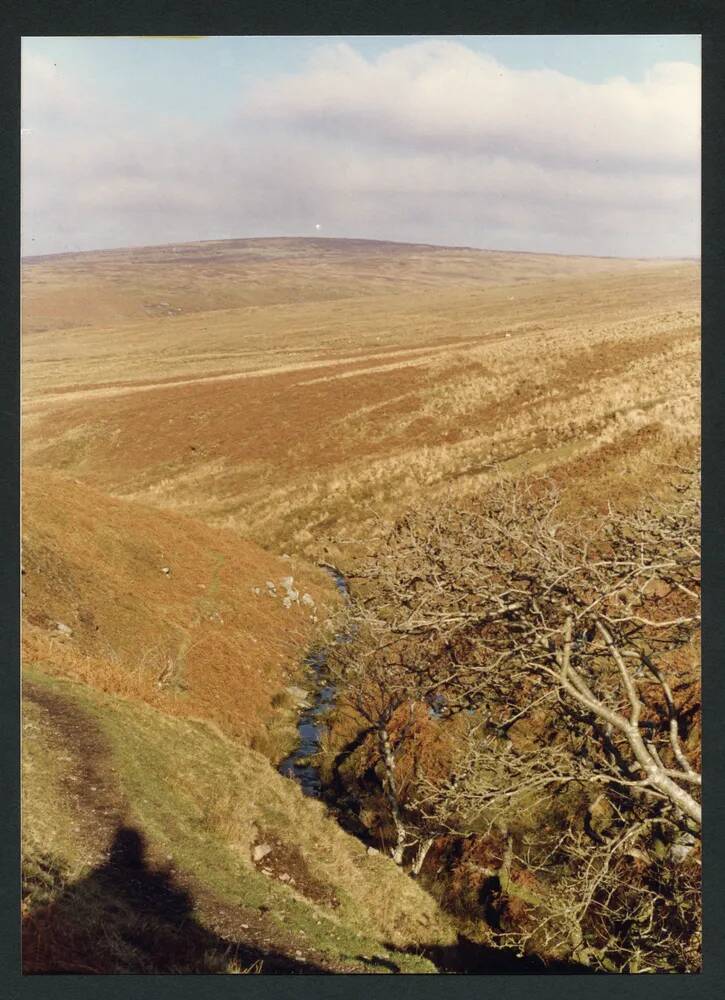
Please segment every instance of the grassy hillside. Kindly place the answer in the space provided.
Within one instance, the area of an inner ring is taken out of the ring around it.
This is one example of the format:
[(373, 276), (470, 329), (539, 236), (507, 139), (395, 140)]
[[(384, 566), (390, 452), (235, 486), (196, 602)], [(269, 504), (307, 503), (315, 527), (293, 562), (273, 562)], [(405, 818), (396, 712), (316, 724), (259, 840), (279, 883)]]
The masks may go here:
[(590, 258), (514, 253), (363, 240), (293, 238), (228, 240), (27, 258), (24, 267), (24, 330), (31, 332), (70, 327), (116, 324), (135, 319), (158, 318), (252, 306), (331, 301), (353, 297), (444, 288), (518, 283), (569, 275), (630, 270), (633, 264), (610, 258)]
[[(641, 456), (669, 462), (684, 440), (697, 437), (699, 348), (698, 266), (691, 263), (671, 264), (512, 255), (425, 248), (346, 248), (343, 241), (299, 243), (290, 258), (277, 256), (281, 242), (260, 241), (258, 258), (249, 263), (259, 279), (253, 305), (156, 318), (114, 327), (85, 327), (86, 314), (77, 310), (74, 327), (25, 337), (26, 466), (62, 470), (107, 491), (230, 528), (277, 551), (299, 552), (315, 559), (338, 553), (340, 538), (368, 536), (377, 516), (393, 516), (416, 496), (485, 489), (493, 463), (507, 471), (566, 468), (566, 475), (602, 492), (592, 475), (625, 477), (627, 491), (639, 489)], [(305, 301), (266, 305), (263, 292), (281, 282), (288, 264), (322, 274), (344, 272), (358, 283), (336, 302), (318, 300), (311, 277)], [(174, 255), (168, 248), (119, 256), (116, 267), (126, 282), (146, 280), (139, 262), (150, 254), (164, 275)], [(209, 272), (205, 260), (188, 269), (189, 281), (237, 295), (234, 269)], [(55, 282), (69, 281), (68, 268), (103, 263), (105, 256), (83, 255), (43, 263)], [(400, 280), (383, 288), (385, 276), (400, 258), (411, 261), (417, 291)], [(219, 259), (243, 260), (254, 240), (243, 251), (218, 249)], [(36, 292), (29, 282), (27, 310), (32, 317)], [(451, 277), (463, 258), (465, 279)], [(202, 250), (188, 248), (189, 263)]]
[[(435, 972), (430, 962), (404, 951), (422, 939), (432, 946), (449, 943), (453, 935), (430, 898), (382, 855), (369, 856), (360, 842), (342, 832), (320, 803), (304, 798), (295, 784), (279, 776), (264, 757), (227, 738), (204, 722), (174, 718), (153, 708), (26, 669), (24, 705), (24, 839), (25, 885), (24, 963), (26, 971), (167, 973), (172, 972)], [(254, 845), (271, 849), (255, 862)]]
[[(227, 531), (214, 530), (187, 518), (114, 499), (56, 474), (27, 472), (24, 479), (23, 514), (23, 661), (104, 690), (152, 704), (170, 714), (208, 719), (233, 736), (262, 745), (271, 735), (266, 724), (282, 739), (283, 729), (274, 706), (285, 704), (286, 690), (298, 677), (300, 660), (313, 639), (324, 634), (328, 610), (336, 605), (335, 591), (325, 573), (307, 565), (300, 574), (296, 561), (273, 556)], [(292, 575), (300, 595), (308, 593), (314, 604), (298, 601), (285, 608), (281, 579)], [(278, 585), (272, 597), (267, 582)]]

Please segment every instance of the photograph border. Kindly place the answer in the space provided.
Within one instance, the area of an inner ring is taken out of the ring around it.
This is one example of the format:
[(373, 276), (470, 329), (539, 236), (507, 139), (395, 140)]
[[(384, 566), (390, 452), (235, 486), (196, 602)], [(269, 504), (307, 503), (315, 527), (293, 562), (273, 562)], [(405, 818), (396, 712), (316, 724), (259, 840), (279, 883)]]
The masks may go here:
[[(0, 919), (0, 987), (6, 997), (215, 997), (231, 990), (251, 998), (300, 997), (319, 1000), (335, 997), (457, 998), (492, 991), (502, 998), (529, 996), (532, 984), (515, 976), (459, 977), (411, 976), (400, 978), (360, 975), (314, 976), (198, 976), (21, 976), (19, 969), (19, 680), (20, 548), (19, 482), (20, 454), (20, 175), (19, 66), (21, 36), (203, 34), (207, 35), (572, 34), (701, 34), (703, 79), (702, 258), (702, 421), (703, 489), (703, 755), (705, 764), (704, 911), (703, 972), (697, 975), (619, 976), (613, 985), (604, 977), (587, 978), (587, 995), (603, 997), (615, 989), (620, 997), (715, 997), (725, 982), (725, 948), (721, 947), (725, 917), (725, 799), (721, 774), (725, 753), (725, 688), (721, 664), (725, 659), (725, 623), (722, 616), (725, 540), (724, 365), (720, 343), (725, 315), (724, 137), (722, 107), (725, 90), (725, 33), (722, 3), (717, 0), (581, 0), (512, 0), (496, 3), (448, 1), (443, 11), (436, 2), (311, 2), (188, 3), (147, 0), (60, 0), (54, 4), (5, 0), (0, 35), (1, 178), (0, 223), (2, 342), (0, 381), (3, 457), (1, 476), (0, 631), (3, 652), (0, 697), (0, 783), (5, 792), (5, 808), (0, 811)], [(542, 976), (534, 987), (546, 997), (578, 996), (583, 986), (575, 977)]]

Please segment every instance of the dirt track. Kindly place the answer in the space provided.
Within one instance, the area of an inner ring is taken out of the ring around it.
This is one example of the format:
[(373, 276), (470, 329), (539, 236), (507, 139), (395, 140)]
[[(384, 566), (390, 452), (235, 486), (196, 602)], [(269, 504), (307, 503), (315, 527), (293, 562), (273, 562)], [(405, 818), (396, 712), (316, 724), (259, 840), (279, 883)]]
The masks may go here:
[(128, 808), (126, 801), (113, 775), (109, 746), (96, 726), (72, 701), (55, 692), (26, 680), (23, 684), (23, 695), (41, 709), (46, 719), (45, 736), (53, 751), (72, 755), (64, 775), (63, 782), (80, 826), (80, 835), (89, 845), (110, 844), (115, 830), (124, 821)]

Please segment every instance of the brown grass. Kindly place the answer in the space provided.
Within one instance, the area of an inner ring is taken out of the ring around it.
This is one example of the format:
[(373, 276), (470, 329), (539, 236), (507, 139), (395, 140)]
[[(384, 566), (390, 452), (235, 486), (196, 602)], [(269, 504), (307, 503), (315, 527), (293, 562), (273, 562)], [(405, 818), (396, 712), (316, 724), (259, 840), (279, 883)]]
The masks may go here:
[[(321, 571), (274, 557), (227, 531), (214, 530), (180, 516), (111, 499), (96, 490), (53, 474), (28, 472), (24, 478), (23, 651), (25, 664), (41, 663), (54, 673), (157, 706), (174, 715), (203, 717), (214, 721), (227, 731), (249, 739), (273, 713), (272, 700), (297, 675), (299, 660), (326, 618), (325, 607), (335, 602), (328, 579)], [(293, 575), (301, 592), (308, 592), (320, 607), (297, 604), (285, 610), (280, 596), (270, 597), (265, 583)], [(71, 636), (58, 631), (58, 623), (70, 627)]]
[[(107, 491), (227, 527), (281, 551), (288, 549), (316, 559), (337, 552), (339, 539), (368, 534), (377, 515), (392, 516), (423, 491), (429, 496), (452, 488), (465, 493), (485, 488), (491, 463), (511, 470), (570, 468), (572, 483), (579, 482), (578, 469), (599, 467), (606, 483), (618, 470), (589, 460), (597, 454), (617, 462), (616, 445), (639, 439), (659, 462), (698, 435), (698, 272), (697, 265), (588, 260), (437, 250), (369, 247), (261, 241), (184, 250), (182, 265), (168, 249), (56, 259), (30, 266), (26, 296), (29, 330), (38, 304), (34, 283), (45, 274), (46, 291), (87, 274), (101, 288), (144, 287), (145, 274), (174, 285), (182, 271), (204, 310), (103, 328), (78, 325), (94, 321), (76, 309), (73, 328), (28, 334), (25, 341), (26, 465), (65, 470)], [(248, 305), (229, 305), (223, 294), (240, 295), (233, 277), (245, 273)], [(206, 308), (212, 291), (220, 295), (213, 310)], [(156, 271), (139, 271), (141, 263), (152, 260)], [(294, 295), (287, 281), (297, 274)], [(344, 277), (344, 298), (335, 291)]]

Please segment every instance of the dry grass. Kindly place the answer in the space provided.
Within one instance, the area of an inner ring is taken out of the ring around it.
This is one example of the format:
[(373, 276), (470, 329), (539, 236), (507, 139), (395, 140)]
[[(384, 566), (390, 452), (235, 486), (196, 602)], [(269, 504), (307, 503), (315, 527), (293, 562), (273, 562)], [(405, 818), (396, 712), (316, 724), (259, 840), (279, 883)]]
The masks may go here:
[[(316, 559), (338, 553), (340, 538), (365, 536), (378, 516), (391, 517), (420, 494), (453, 489), (466, 493), (486, 486), (488, 465), (496, 463), (512, 471), (570, 465), (573, 485), (593, 455), (606, 454), (615, 463), (618, 442), (626, 452), (639, 431), (657, 431), (662, 458), (698, 433), (698, 274), (697, 265), (585, 260), (453, 251), (349, 246), (263, 241), (192, 249), (182, 267), (169, 250), (61, 258), (30, 266), (26, 298), (30, 330), (39, 301), (33, 282), (45, 275), (47, 297), (58, 283), (77, 281), (87, 271), (94, 288), (144, 287), (139, 266), (151, 254), (157, 278), (175, 289), (180, 266), (200, 300), (179, 314), (97, 330), (77, 310), (74, 327), (25, 337), (26, 464), (82, 477), (113, 493), (225, 527), (280, 551), (290, 550)], [(234, 276), (243, 273), (250, 283), (236, 291)], [(248, 304), (229, 304), (238, 293)], [(600, 467), (606, 481), (615, 470)]]
[[(275, 714), (272, 700), (298, 674), (300, 658), (322, 626), (336, 597), (325, 573), (268, 554), (228, 532), (218, 531), (174, 515), (108, 498), (97, 491), (57, 475), (28, 473), (24, 482), (23, 609), (23, 662), (43, 664), (45, 670), (157, 706), (170, 714), (211, 719), (227, 731), (250, 741)], [(318, 604), (313, 608), (298, 603), (285, 610), (281, 595), (270, 597), (265, 584), (293, 574), (300, 592), (308, 592)], [(58, 629), (59, 623), (71, 630), (70, 636)]]

